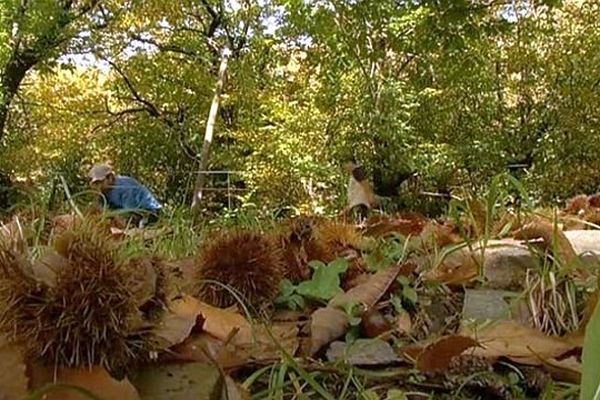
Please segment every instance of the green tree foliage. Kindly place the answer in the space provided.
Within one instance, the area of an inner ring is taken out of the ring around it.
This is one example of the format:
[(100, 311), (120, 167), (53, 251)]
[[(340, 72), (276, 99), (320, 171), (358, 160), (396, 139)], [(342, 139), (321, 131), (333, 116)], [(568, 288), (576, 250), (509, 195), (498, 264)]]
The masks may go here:
[[(215, 133), (209, 168), (243, 171), (232, 184), (247, 188), (243, 199), (267, 206), (295, 206), (305, 210), (329, 211), (340, 206), (345, 180), (340, 164), (353, 158), (366, 166), (379, 194), (396, 198), (396, 204), (422, 207), (420, 191), (451, 191), (455, 186), (484, 187), (492, 176), (510, 170), (527, 181), (539, 197), (549, 200), (597, 190), (600, 143), (598, 136), (600, 33), (597, 2), (591, 0), (482, 2), (478, 1), (309, 0), (187, 0), (180, 2), (114, 0), (95, 4), (95, 11), (61, 28), (60, 41), (43, 57), (46, 67), (29, 76), (13, 102), (1, 166), (12, 172), (12, 177), (42, 183), (62, 174), (75, 189), (83, 190), (83, 174), (91, 162), (111, 160), (122, 172), (132, 174), (152, 185), (162, 198), (178, 203), (189, 203), (222, 49), (233, 51)], [(58, 4), (74, 9), (93, 5), (83, 2), (39, 2), (40, 11), (29, 10), (28, 40), (46, 36)], [(14, 48), (11, 27), (20, 2), (5, 1), (2, 16), (0, 59), (4, 66)], [(77, 62), (74, 53), (85, 53), (91, 62)], [(403, 180), (416, 171), (418, 176), (403, 184)], [(60, 53), (67, 55), (52, 63)]]

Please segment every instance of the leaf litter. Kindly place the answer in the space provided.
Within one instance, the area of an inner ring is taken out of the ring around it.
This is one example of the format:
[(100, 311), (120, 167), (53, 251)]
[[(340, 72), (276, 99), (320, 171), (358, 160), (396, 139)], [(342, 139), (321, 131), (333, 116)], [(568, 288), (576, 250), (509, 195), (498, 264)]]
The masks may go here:
[[(311, 387), (320, 393), (337, 390), (324, 379), (317, 381), (306, 371), (337, 375), (343, 372), (335, 366), (341, 361), (346, 365), (371, 368), (374, 383), (383, 384), (380, 398), (405, 398), (405, 392), (451, 393), (460, 388), (473, 395), (490, 393), (505, 398), (508, 376), (503, 365), (509, 362), (515, 370), (536, 369), (558, 381), (578, 383), (582, 375), (581, 351), (583, 347), (582, 330), (574, 331), (562, 336), (553, 336), (511, 318), (476, 324), (463, 320), (460, 326), (443, 322), (438, 330), (422, 332), (422, 320), (436, 303), (445, 299), (431, 294), (441, 288), (448, 293), (461, 294), (463, 284), (478, 288), (483, 249), (458, 243), (450, 224), (429, 223), (421, 216), (408, 214), (387, 219), (375, 219), (364, 229), (363, 235), (396, 241), (405, 234), (413, 245), (404, 247), (392, 246), (394, 252), (379, 258), (375, 270), (361, 272), (361, 279), (345, 292), (343, 280), (349, 266), (347, 259), (305, 261), (313, 271), (309, 279), (294, 284), (282, 282), (282, 296), (275, 303), (278, 311), (248, 309), (240, 305), (225, 309), (210, 305), (180, 289), (181, 293), (171, 293), (158, 319), (141, 323), (156, 343), (150, 361), (145, 361), (127, 373), (127, 377), (116, 378), (100, 366), (84, 369), (48, 365), (48, 360), (37, 360), (23, 353), (18, 345), (6, 341), (0, 349), (9, 374), (0, 378), (0, 392), (6, 399), (19, 398), (29, 391), (51, 386), (46, 398), (80, 398), (60, 384), (80, 387), (102, 398), (137, 399), (196, 398), (219, 399), (247, 399), (251, 395), (235, 381), (250, 379), (244, 386), (259, 391), (264, 382), (261, 368), (279, 368), (279, 375), (299, 394)], [(536, 220), (515, 229), (513, 236), (521, 241), (541, 238), (558, 263), (566, 265), (574, 278), (589, 277), (586, 268), (563, 233), (551, 221)], [(56, 275), (66, 259), (62, 256), (48, 250), (32, 264), (32, 275), (50, 289), (55, 285)], [(144, 304), (156, 293), (158, 281), (149, 269), (139, 269), (135, 294)], [(597, 301), (597, 290), (580, 302), (581, 327), (590, 320)], [(185, 276), (182, 288), (191, 287), (189, 280), (196, 276), (194, 260), (170, 261), (175, 271), (180, 265)], [(361, 250), (353, 249), (353, 262), (370, 256), (368, 248)], [(432, 252), (431, 239), (442, 238), (446, 247)], [(524, 371), (515, 385), (524, 389), (531, 386)], [(68, 232), (70, 220), (56, 221), (59, 228)], [(485, 377), (466, 381), (466, 372)], [(412, 379), (398, 383), (397, 373)], [(371, 396), (379, 396), (376, 391), (363, 388)], [(276, 321), (275, 316), (291, 315)], [(428, 306), (427, 298), (435, 302)], [(460, 315), (445, 316), (460, 319)]]

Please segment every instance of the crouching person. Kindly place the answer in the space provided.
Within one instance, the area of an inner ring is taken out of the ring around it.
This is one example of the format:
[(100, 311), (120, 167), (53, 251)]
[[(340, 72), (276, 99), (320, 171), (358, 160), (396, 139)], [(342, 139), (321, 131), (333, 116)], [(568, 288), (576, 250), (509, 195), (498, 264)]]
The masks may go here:
[(101, 192), (103, 198), (100, 200), (112, 210), (119, 210), (133, 214), (135, 220), (139, 228), (142, 228), (157, 221), (161, 212), (162, 206), (148, 188), (133, 178), (125, 176), (117, 175), (109, 165), (103, 164), (93, 165), (89, 173), (90, 184), (95, 189)]

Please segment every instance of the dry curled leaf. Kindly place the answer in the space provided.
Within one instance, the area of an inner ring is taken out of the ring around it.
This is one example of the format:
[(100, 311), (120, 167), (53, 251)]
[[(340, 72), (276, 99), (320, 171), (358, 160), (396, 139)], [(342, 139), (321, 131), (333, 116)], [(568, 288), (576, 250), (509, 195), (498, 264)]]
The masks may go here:
[(398, 276), (400, 271), (400, 267), (393, 267), (377, 273), (373, 275), (365, 282), (347, 291), (336, 296), (329, 302), (328, 307), (334, 307), (343, 309), (346, 306), (355, 303), (361, 304), (368, 308), (372, 307), (381, 299)]
[(397, 332), (403, 335), (410, 335), (412, 331), (412, 323), (409, 312), (403, 312), (397, 317), (396, 324), (396, 328)]
[(417, 358), (417, 368), (422, 372), (438, 372), (446, 370), (449, 366), (453, 358), (462, 354), (466, 350), (478, 346), (478, 342), (470, 337), (455, 335), (451, 335), (440, 339), (429, 345), (421, 352)]
[(458, 230), (452, 223), (446, 222), (442, 224), (433, 221), (429, 221), (424, 227), (419, 236), (415, 237), (414, 242), (417, 247), (428, 248), (434, 246), (441, 248), (451, 244), (461, 243), (463, 239), (458, 232)]
[(173, 360), (180, 362), (201, 362), (209, 364), (216, 361), (219, 366), (226, 370), (243, 366), (249, 361), (244, 355), (238, 353), (233, 345), (227, 344), (220, 340), (204, 332), (196, 335), (193, 335), (180, 344), (173, 347), (169, 353), (167, 361)]
[(184, 296), (183, 298), (175, 300), (171, 303), (167, 312), (165, 312), (161, 319), (157, 324), (154, 332), (156, 336), (163, 339), (166, 343), (168, 347), (181, 343), (189, 336), (194, 328), (198, 323), (199, 318), (202, 314), (202, 310), (200, 306), (200, 302), (191, 296)]
[[(52, 367), (44, 367), (37, 365), (31, 368), (30, 372), (32, 375), (32, 387), (36, 388), (40, 388), (50, 384), (55, 383), (78, 387), (86, 390), (102, 400), (111, 400), (115, 399), (124, 400), (140, 400), (140, 397), (135, 387), (126, 379), (119, 381), (111, 377), (105, 369), (101, 367), (95, 366), (90, 369), (57, 368), (56, 373)], [(44, 394), (44, 400), (89, 400), (89, 397), (71, 389), (56, 388), (51, 390)]]
[(549, 359), (543, 361), (543, 368), (556, 380), (563, 382), (568, 382), (578, 384), (581, 382), (582, 370), (582, 363), (574, 356), (572, 356), (563, 360)]
[(433, 269), (424, 274), (425, 281), (443, 283), (451, 285), (459, 285), (468, 283), (478, 276), (479, 268), (479, 264), (476, 256), (468, 248), (463, 248), (449, 254)]
[(590, 207), (590, 199), (587, 195), (581, 194), (583, 195), (578, 195), (568, 200), (566, 206), (564, 210), (565, 213), (573, 215), (577, 215), (583, 212), (586, 212)]
[(270, 326), (261, 325), (255, 326), (253, 341), (246, 343), (234, 342), (235, 335), (231, 335), (229, 343), (222, 341), (204, 332), (190, 337), (183, 343), (171, 349), (175, 360), (184, 361), (210, 362), (214, 360), (224, 369), (230, 369), (240, 367), (250, 362), (260, 362), (275, 361), (281, 359), (281, 347), (287, 353), (293, 356), (299, 348), (298, 329), (295, 323), (276, 323)]
[(350, 324), (346, 312), (341, 310), (353, 304), (363, 304), (367, 310), (375, 305), (379, 300), (387, 291), (398, 275), (401, 268), (395, 267), (380, 272), (371, 276), (368, 281), (351, 289), (349, 291), (336, 296), (330, 301), (327, 307), (316, 310), (311, 317), (311, 343), (310, 354), (314, 355), (324, 346), (344, 335), (348, 331)]
[(424, 350), (425, 344), (419, 343), (413, 343), (399, 348), (398, 352), (405, 361), (410, 362), (416, 362), (416, 361), (423, 350)]
[(367, 226), (363, 233), (365, 236), (378, 237), (384, 237), (393, 234), (399, 234), (405, 236), (413, 236), (421, 234), (427, 223), (426, 217), (416, 213), (404, 213), (393, 217), (378, 215), (372, 217), (366, 222)]
[(333, 307), (326, 307), (316, 310), (311, 317), (311, 340), (310, 355), (315, 355), (323, 347), (333, 341), (341, 337), (346, 333), (350, 326), (348, 318), (345, 312)]
[(514, 235), (515, 239), (524, 240), (543, 239), (545, 246), (550, 250), (555, 252), (554, 257), (565, 265), (575, 269), (580, 276), (585, 277), (589, 276), (589, 272), (584, 268), (579, 258), (572, 245), (562, 230), (557, 227), (550, 221), (539, 219), (520, 228)]
[(225, 380), (223, 387), (223, 392), (221, 396), (221, 400), (251, 400), (251, 396), (249, 392), (243, 387), (237, 383), (230, 377), (226, 375)]
[[(202, 326), (202, 330), (223, 341), (229, 341), (236, 345), (245, 345), (253, 342), (252, 329), (249, 322), (241, 314), (231, 311), (209, 305), (198, 300), (194, 299), (204, 319)], [(231, 336), (232, 332), (236, 332), (232, 339)]]
[(576, 348), (574, 344), (564, 338), (549, 336), (533, 328), (524, 326), (514, 320), (504, 320), (475, 331), (464, 328), (460, 334), (474, 338), (481, 346), (474, 350), (474, 355), (481, 356), (490, 359), (496, 359), (500, 357), (505, 357), (522, 364), (533, 365), (542, 365), (544, 360), (558, 357)]

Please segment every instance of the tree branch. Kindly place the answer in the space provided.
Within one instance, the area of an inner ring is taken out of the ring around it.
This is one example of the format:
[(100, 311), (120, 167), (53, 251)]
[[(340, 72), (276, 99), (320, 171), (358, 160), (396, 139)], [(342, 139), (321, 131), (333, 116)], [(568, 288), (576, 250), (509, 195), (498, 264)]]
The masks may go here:
[(149, 114), (154, 117), (158, 117), (161, 116), (161, 113), (157, 107), (152, 103), (141, 96), (131, 81), (123, 71), (111, 60), (105, 59), (111, 66), (121, 77), (125, 83), (134, 98), (134, 100), (138, 102), (143, 105)]
[(154, 46), (159, 50), (163, 52), (169, 52), (181, 54), (188, 56), (195, 59), (199, 59), (203, 61), (210, 61), (200, 56), (197, 52), (170, 44), (164, 44), (160, 43), (153, 39), (145, 38), (137, 34), (130, 34), (131, 39)]
[(201, 2), (204, 6), (206, 10), (212, 18), (211, 22), (205, 34), (207, 37), (211, 38), (215, 36), (216, 31), (221, 25), (223, 21), (224, 13), (222, 8), (219, 9), (219, 11), (215, 11), (213, 7), (209, 4), (207, 0), (201, 0)]

